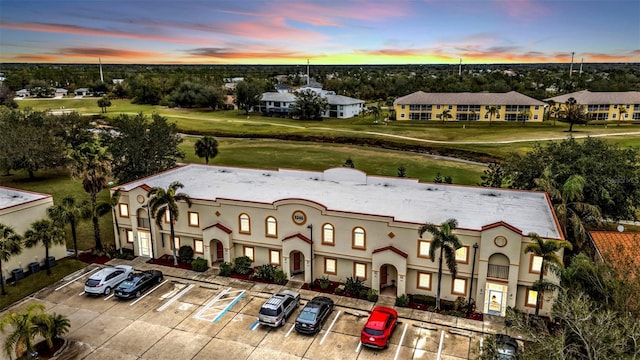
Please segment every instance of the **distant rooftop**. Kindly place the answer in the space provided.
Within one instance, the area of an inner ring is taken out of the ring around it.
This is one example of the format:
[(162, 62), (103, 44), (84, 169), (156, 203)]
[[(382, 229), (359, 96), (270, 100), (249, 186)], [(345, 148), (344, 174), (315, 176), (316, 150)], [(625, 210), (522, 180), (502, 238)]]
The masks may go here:
[(545, 99), (545, 101), (553, 100), (557, 103), (565, 103), (570, 98), (574, 98), (578, 104), (585, 105), (601, 105), (622, 104), (626, 105), (631, 104), (640, 104), (640, 91), (612, 92), (591, 92), (587, 90), (580, 91)]
[(5, 187), (0, 186), (0, 210), (8, 208), (25, 203), (45, 198), (50, 197), (50, 195), (26, 191)]
[(523, 234), (535, 232), (544, 237), (561, 238), (558, 226), (545, 193), (480, 187), (425, 183), (412, 179), (393, 177), (370, 176), (358, 170), (347, 168), (334, 168), (320, 172), (284, 169), (276, 170), (266, 170), (191, 164), (123, 185), (123, 190), (128, 191), (143, 185), (166, 188), (173, 181), (180, 181), (185, 186), (181, 190), (194, 199), (214, 200), (219, 198), (270, 204), (283, 199), (304, 199), (321, 204), (329, 210), (391, 217), (398, 221), (420, 224), (428, 222), (439, 224), (450, 218), (457, 218), (460, 228), (479, 230), (484, 226), (502, 221), (521, 230)]
[(413, 104), (442, 105), (534, 105), (545, 106), (544, 102), (538, 100), (515, 91), (504, 93), (491, 93), (487, 92), (475, 93), (466, 92), (454, 93), (428, 93), (420, 91), (399, 98), (394, 101), (394, 105), (409, 105)]

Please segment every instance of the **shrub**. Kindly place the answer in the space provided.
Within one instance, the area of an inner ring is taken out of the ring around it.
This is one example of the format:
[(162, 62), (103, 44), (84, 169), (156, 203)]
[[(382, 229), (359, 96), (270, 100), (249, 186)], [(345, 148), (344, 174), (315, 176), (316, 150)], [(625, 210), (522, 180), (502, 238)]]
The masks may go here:
[(367, 298), (367, 296), (369, 291), (370, 290), (366, 288), (361, 288), (358, 294), (358, 297), (363, 299)]
[(323, 276), (318, 280), (319, 286), (321, 289), (326, 290), (330, 285), (330, 281), (328, 277), (327, 276)]
[(247, 256), (243, 256), (241, 257), (237, 257), (235, 260), (234, 271), (239, 274), (244, 275), (250, 274), (252, 272), (251, 265), (251, 259)]
[(410, 299), (408, 295), (404, 294), (400, 296), (398, 296), (396, 297), (395, 306), (402, 307), (406, 307), (409, 305), (410, 301)]
[(260, 266), (259, 266), (254, 273), (253, 276), (254, 277), (261, 280), (268, 281), (273, 281), (275, 272), (277, 269), (277, 267), (273, 265), (269, 264), (265, 264)]
[(376, 302), (378, 299), (378, 292), (374, 289), (369, 289), (367, 292), (366, 296), (367, 300), (371, 301), (372, 302)]
[(343, 295), (345, 291), (345, 286), (343, 285), (339, 285), (334, 291), (335, 294), (338, 295)]
[(277, 284), (284, 285), (288, 280), (286, 275), (283, 270), (279, 269), (276, 269), (273, 275), (273, 281)]
[(178, 253), (178, 260), (181, 262), (190, 262), (192, 261), (194, 256), (194, 252), (191, 246), (188, 245), (184, 245), (179, 248)]
[(219, 275), (222, 276), (228, 277), (229, 276), (233, 273), (234, 268), (232, 264), (228, 262), (223, 262), (220, 266), (220, 268)]
[(411, 296), (412, 301), (417, 304), (430, 305), (434, 305), (435, 303), (435, 298), (431, 296), (419, 294), (417, 294)]
[(207, 260), (200, 257), (198, 257), (191, 262), (192, 268), (192, 270), (199, 272), (203, 272), (207, 270), (208, 268), (208, 264)]
[(452, 301), (442, 299), (440, 300), (441, 310), (454, 310), (454, 302)]
[(361, 291), (364, 286), (364, 281), (358, 278), (348, 277), (345, 282), (345, 292), (352, 295), (359, 296)]
[(460, 296), (458, 297), (457, 297), (453, 305), (453, 309), (456, 311), (461, 311), (467, 308), (467, 302), (465, 298)]

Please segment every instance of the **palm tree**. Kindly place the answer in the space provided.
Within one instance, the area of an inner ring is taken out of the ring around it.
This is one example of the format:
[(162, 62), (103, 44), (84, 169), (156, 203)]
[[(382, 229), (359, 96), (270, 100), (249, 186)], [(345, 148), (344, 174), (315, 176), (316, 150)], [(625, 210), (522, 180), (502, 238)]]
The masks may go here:
[(536, 283), (538, 289), (537, 293), (535, 313), (536, 318), (539, 314), (540, 302), (544, 291), (548, 283), (544, 281), (544, 274), (549, 268), (558, 269), (563, 267), (563, 262), (561, 257), (556, 253), (563, 248), (573, 249), (570, 243), (566, 241), (550, 240), (552, 239), (544, 240), (538, 234), (533, 232), (528, 234), (528, 236), (533, 242), (529, 244), (525, 247), (525, 253), (532, 253), (538, 257), (542, 258), (542, 262), (539, 279)]
[(582, 202), (584, 198), (583, 190), (586, 185), (586, 180), (580, 175), (575, 174), (570, 176), (560, 188), (554, 180), (550, 169), (546, 168), (543, 172), (542, 177), (534, 180), (537, 186), (542, 190), (548, 193), (552, 201), (561, 227), (566, 239), (573, 239), (578, 248), (582, 248), (584, 242), (588, 237), (587, 223), (590, 221), (597, 221), (601, 216), (598, 206)]
[(572, 132), (572, 128), (574, 124), (587, 123), (586, 112), (583, 105), (579, 104), (575, 98), (571, 97), (565, 103), (564, 109), (560, 111), (561, 121), (564, 122), (570, 123), (569, 132)]
[(111, 159), (105, 147), (101, 147), (96, 141), (92, 143), (83, 143), (72, 155), (76, 164), (73, 170), (73, 175), (82, 179), (82, 184), (83, 188), (90, 196), (90, 203), (91, 217), (94, 230), (95, 250), (102, 251), (103, 247), (100, 235), (99, 222), (99, 217), (97, 209), (97, 195), (108, 186), (108, 179), (111, 175)]
[(620, 126), (621, 121), (622, 123), (623, 114), (625, 114), (627, 113), (627, 109), (626, 109), (625, 105), (618, 105), (619, 118), (618, 121), (618, 126)]
[(487, 114), (489, 114), (490, 126), (492, 126), (492, 120), (494, 116), (498, 113), (498, 110), (496, 105), (491, 105), (487, 111)]
[(53, 341), (58, 339), (69, 331), (70, 327), (70, 320), (65, 316), (57, 313), (53, 313), (53, 314), (40, 317), (35, 322), (40, 329), (40, 333), (45, 339), (49, 348), (49, 349), (53, 349), (54, 345)]
[(22, 250), (22, 246), (21, 237), (9, 226), (0, 223), (0, 282), (2, 291), (1, 294), (6, 295), (7, 293), (5, 289), (4, 282), (2, 266), (2, 261), (6, 262), (14, 255), (18, 255)]
[(195, 150), (195, 154), (200, 158), (204, 157), (207, 165), (210, 158), (212, 159), (216, 157), (218, 153), (218, 143), (216, 139), (208, 136), (204, 136), (196, 141), (195, 146), (194, 144)]
[(169, 217), (170, 233), (170, 242), (174, 260), (174, 265), (178, 265), (174, 241), (175, 237), (174, 226), (178, 219), (179, 215), (178, 201), (185, 201), (190, 208), (192, 204), (190, 197), (185, 193), (177, 193), (177, 190), (183, 188), (183, 184), (176, 181), (171, 183), (167, 189), (159, 187), (154, 187), (148, 192), (149, 202), (149, 208), (152, 215), (156, 220), (158, 227), (162, 229), (162, 221), (167, 213)]
[(88, 201), (86, 200), (79, 204), (76, 202), (75, 198), (71, 196), (66, 196), (59, 204), (49, 208), (48, 211), (49, 217), (55, 222), (58, 227), (63, 228), (68, 224), (70, 225), (74, 248), (75, 258), (78, 259), (78, 254), (77, 235), (76, 228), (79, 222), (82, 220), (90, 218), (91, 214), (91, 210)]
[(444, 124), (445, 120), (448, 120), (452, 118), (451, 111), (452, 110), (447, 109), (445, 110), (444, 110), (440, 116), (441, 119)]
[[(556, 107), (556, 103), (555, 101), (550, 99), (550, 100), (547, 101), (547, 107), (544, 109), (546, 110), (545, 117), (547, 121), (551, 119), (550, 118), (552, 114), (552, 110)], [(554, 124), (555, 126), (555, 123)]]
[(443, 261), (444, 256), (446, 259), (447, 265), (452, 275), (452, 279), (455, 279), (457, 274), (457, 265), (455, 257), (455, 253), (462, 245), (457, 236), (452, 233), (458, 224), (456, 219), (449, 219), (441, 224), (439, 228), (435, 224), (428, 223), (420, 227), (418, 231), (420, 238), (426, 232), (432, 233), (433, 238), (429, 250), (429, 256), (434, 263), (436, 250), (440, 249), (438, 277), (436, 300), (436, 309), (440, 311), (440, 302), (441, 284)]
[(108, 201), (99, 203), (96, 210), (99, 217), (109, 213), (112, 213), (116, 228), (116, 235), (119, 247), (120, 254), (124, 253), (123, 252), (121, 240), (120, 231), (116, 210), (118, 206), (120, 198), (121, 190), (119, 187), (111, 195)]
[(16, 358), (19, 358), (28, 352), (33, 352), (35, 344), (35, 337), (38, 335), (44, 335), (42, 331), (44, 327), (37, 325), (43, 323), (47, 314), (44, 312), (45, 306), (39, 303), (32, 303), (27, 306), (24, 312), (9, 312), (4, 315), (0, 321), (0, 332), (5, 333), (5, 328), (10, 327), (11, 331), (5, 339), (4, 346), (5, 353), (11, 358), (11, 353), (15, 346), (15, 352)]
[(60, 228), (50, 219), (43, 219), (37, 221), (32, 224), (30, 229), (25, 232), (25, 245), (30, 248), (36, 246), (41, 243), (45, 248), (45, 264), (47, 272), (47, 276), (51, 274), (50, 265), (48, 260), (49, 258), (49, 250), (51, 246), (65, 243), (65, 235), (64, 230)]

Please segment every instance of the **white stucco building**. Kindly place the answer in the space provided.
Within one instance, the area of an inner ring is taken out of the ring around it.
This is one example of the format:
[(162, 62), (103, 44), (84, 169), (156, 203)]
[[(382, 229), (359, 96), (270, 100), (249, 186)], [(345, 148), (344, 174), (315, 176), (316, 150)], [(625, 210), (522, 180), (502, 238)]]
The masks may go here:
[[(149, 219), (146, 207), (148, 190), (154, 187), (166, 188), (173, 181), (180, 181), (193, 202), (192, 208), (180, 203), (180, 217), (175, 225), (175, 246), (192, 245), (196, 254), (212, 263), (223, 261), (231, 262), (239, 256), (250, 256), (255, 266), (269, 263), (281, 267), (287, 275), (301, 274), (306, 282), (326, 276), (335, 281), (344, 281), (348, 277), (358, 277), (375, 290), (394, 286), (397, 293), (435, 295), (439, 263), (428, 258), (431, 234), (418, 235), (418, 228), (427, 222), (439, 224), (452, 217), (460, 223), (455, 232), (464, 245), (457, 253), (458, 276), (454, 279), (444, 267), (441, 298), (450, 300), (472, 296), (481, 312), (503, 315), (508, 305), (533, 312), (537, 294), (530, 288), (539, 277), (540, 259), (523, 252), (530, 240), (526, 235), (532, 231), (546, 238), (561, 239), (562, 235), (547, 193), (454, 185), (422, 183), (414, 179), (374, 176), (350, 168), (335, 168), (320, 172), (284, 169), (269, 170), (197, 165), (193, 164), (171, 170), (123, 185), (118, 217), (123, 243), (138, 255), (152, 257), (171, 253), (168, 223), (160, 229)], [(540, 314), (548, 314), (552, 303), (551, 293), (545, 295)], [(557, 282), (551, 273), (546, 279)]]

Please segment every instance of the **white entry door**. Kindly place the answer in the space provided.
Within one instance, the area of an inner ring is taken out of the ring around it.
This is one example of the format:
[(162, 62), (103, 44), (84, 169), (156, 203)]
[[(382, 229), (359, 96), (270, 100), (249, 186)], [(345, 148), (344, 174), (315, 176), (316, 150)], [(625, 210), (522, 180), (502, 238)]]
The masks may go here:
[(152, 254), (151, 247), (150, 232), (145, 232), (139, 231), (138, 234), (138, 242), (139, 256), (150, 257), (151, 257)]

